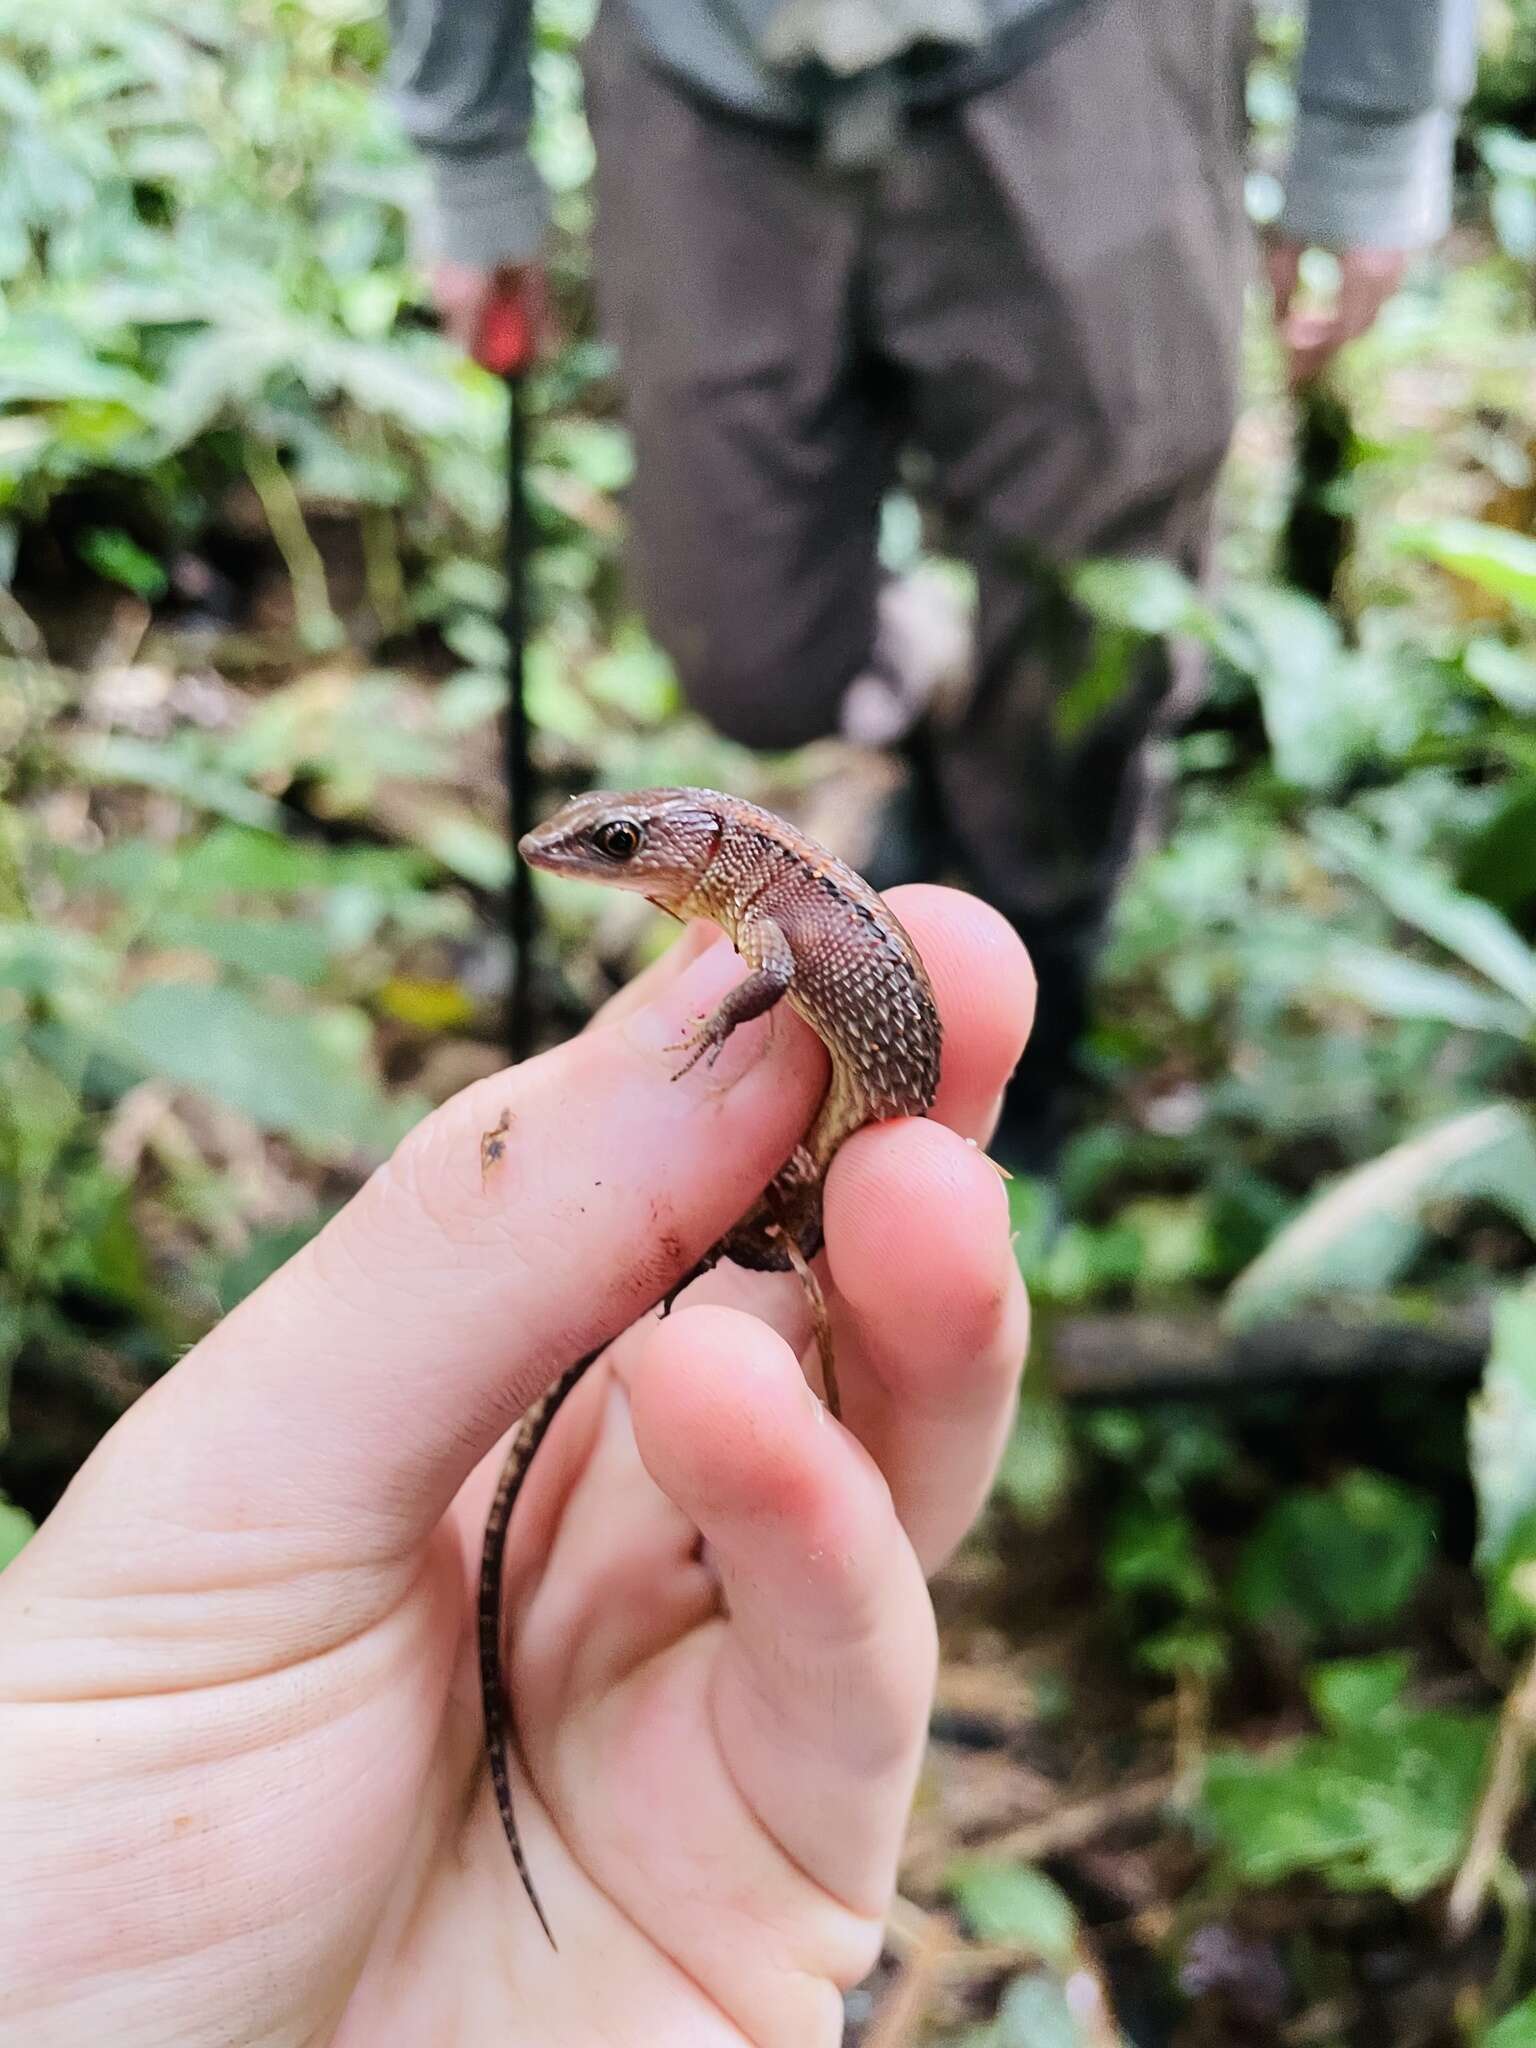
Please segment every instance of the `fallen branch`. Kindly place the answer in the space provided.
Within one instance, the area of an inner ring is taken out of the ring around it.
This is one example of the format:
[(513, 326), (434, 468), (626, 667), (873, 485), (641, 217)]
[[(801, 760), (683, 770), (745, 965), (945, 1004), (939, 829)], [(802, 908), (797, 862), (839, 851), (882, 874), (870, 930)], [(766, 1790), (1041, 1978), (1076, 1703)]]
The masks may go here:
[(1180, 1782), (1173, 1773), (1114, 1787), (1102, 1794), (1070, 1804), (1043, 1818), (1023, 1823), (993, 1837), (967, 1844), (966, 1853), (994, 1859), (1035, 1863), (1083, 1848), (1119, 1826), (1155, 1818), (1176, 1795)]
[(1534, 1651), (1507, 1697), (1501, 1714), (1488, 1777), (1465, 1855), (1454, 1882), (1447, 1905), (1447, 1924), (1453, 1939), (1467, 1936), (1480, 1914), (1524, 1791), (1526, 1765), (1536, 1741), (1536, 1655)]
[(887, 1925), (888, 1948), (898, 1957), (899, 1974), (864, 2038), (863, 2048), (909, 2048), (918, 2040), (943, 1962), (956, 1943), (945, 1923), (901, 1896), (892, 1905)]
[(1480, 1375), (1489, 1344), (1489, 1311), (1484, 1303), (1412, 1312), (1386, 1299), (1296, 1313), (1247, 1330), (1229, 1331), (1212, 1312), (1066, 1315), (1049, 1326), (1044, 1347), (1051, 1377), (1062, 1396), (1072, 1401), (1121, 1401), (1173, 1396), (1224, 1395), (1261, 1388), (1328, 1383), (1348, 1385), (1386, 1378), (1470, 1383)]

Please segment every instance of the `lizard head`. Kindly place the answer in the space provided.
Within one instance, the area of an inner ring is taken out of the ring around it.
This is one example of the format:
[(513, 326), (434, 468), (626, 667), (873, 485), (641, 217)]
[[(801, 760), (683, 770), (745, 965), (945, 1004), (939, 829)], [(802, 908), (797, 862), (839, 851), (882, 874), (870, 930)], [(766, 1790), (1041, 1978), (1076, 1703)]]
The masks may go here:
[(596, 791), (572, 798), (519, 843), (519, 854), (531, 865), (558, 874), (582, 878), (632, 890), (670, 908), (684, 904), (707, 867), (722, 834), (720, 799), (703, 790), (658, 789), (627, 793)]

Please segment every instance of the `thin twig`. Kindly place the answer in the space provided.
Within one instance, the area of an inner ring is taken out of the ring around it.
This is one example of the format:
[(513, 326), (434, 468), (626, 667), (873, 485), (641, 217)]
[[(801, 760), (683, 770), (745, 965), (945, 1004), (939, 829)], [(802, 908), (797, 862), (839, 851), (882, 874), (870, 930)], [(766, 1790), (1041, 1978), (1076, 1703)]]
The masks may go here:
[(274, 452), (263, 443), (251, 439), (246, 450), (247, 470), (292, 583), (300, 640), (314, 652), (337, 647), (344, 641), (344, 633), (331, 605), (324, 560), (306, 524), (296, 489)]
[(969, 1845), (968, 1853), (1035, 1863), (1085, 1846), (1118, 1826), (1154, 1817), (1176, 1794), (1180, 1781), (1173, 1772), (1121, 1786), (1066, 1807), (1039, 1820), (1021, 1824), (994, 1837)]
[(365, 581), (370, 603), (379, 627), (386, 636), (398, 630), (405, 621), (407, 606), (406, 584), (397, 541), (395, 519), (392, 509), (386, 506), (367, 505), (362, 508), (360, 519)]
[[(1046, 1960), (1031, 1943), (971, 1944), (958, 1937), (944, 1918), (926, 1912), (904, 1897), (898, 1897), (887, 1920), (887, 1947), (900, 1959), (901, 1972), (864, 2040), (863, 2048), (912, 2048), (939, 1982), (979, 1980), (1037, 1967)], [(1121, 2040), (1107, 1983), (1097, 1958), (1086, 1938), (1076, 1939), (1070, 1963), (1057, 1973), (1078, 2029), (1091, 2048), (1117, 2048)]]
[(900, 1896), (893, 1904), (887, 1925), (888, 1943), (901, 1962), (898, 1977), (865, 2036), (864, 2048), (911, 2048), (928, 2010), (941, 1964), (955, 1944), (946, 1924)]
[(1531, 1934), (1531, 1901), (1524, 1876), (1508, 1856), (1501, 1853), (1495, 1862), (1490, 1878), (1491, 1887), (1503, 1911), (1504, 1927), (1498, 1964), (1489, 1987), (1488, 2001), (1491, 2011), (1500, 2012), (1513, 2000), (1520, 1983)]
[(1453, 1884), (1447, 1906), (1447, 1925), (1453, 1939), (1463, 1939), (1470, 1931), (1480, 1913), (1524, 1789), (1525, 1765), (1536, 1739), (1536, 1654), (1533, 1650), (1506, 1699), (1500, 1717), (1490, 1769), (1465, 1856)]

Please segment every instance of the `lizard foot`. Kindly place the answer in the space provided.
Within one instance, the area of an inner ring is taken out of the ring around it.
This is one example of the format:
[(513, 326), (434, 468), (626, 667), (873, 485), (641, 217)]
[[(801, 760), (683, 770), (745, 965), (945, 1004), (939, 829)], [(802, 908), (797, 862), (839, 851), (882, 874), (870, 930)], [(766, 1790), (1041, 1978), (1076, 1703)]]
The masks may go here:
[(712, 1068), (716, 1063), (732, 1027), (727, 1023), (722, 1027), (716, 1019), (708, 1016), (700, 1016), (696, 1021), (695, 1027), (685, 1039), (664, 1048), (668, 1053), (685, 1053), (687, 1056), (671, 1077), (674, 1082), (681, 1079), (703, 1059)]

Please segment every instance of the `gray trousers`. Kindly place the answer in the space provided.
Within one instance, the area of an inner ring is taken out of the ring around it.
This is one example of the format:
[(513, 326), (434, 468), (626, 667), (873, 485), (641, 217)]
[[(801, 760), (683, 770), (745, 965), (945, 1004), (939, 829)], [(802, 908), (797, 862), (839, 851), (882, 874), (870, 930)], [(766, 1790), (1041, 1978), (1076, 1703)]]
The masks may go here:
[(607, 0), (586, 52), (588, 114), (597, 152), (596, 270), (601, 317), (619, 353), (636, 453), (631, 548), (639, 601), (695, 707), (723, 732), (759, 748), (785, 748), (835, 731), (844, 691), (871, 663), (879, 582), (878, 510), (903, 458), (919, 460), (949, 548), (975, 565), (980, 609), (972, 686), (958, 713), (933, 721), (926, 748), (964, 876), (1046, 952), (1093, 938), (1146, 802), (1145, 745), (1168, 695), (1168, 661), (1154, 654), (1088, 719), (1061, 717), (1062, 700), (1089, 660), (1091, 636), (1053, 573), (1085, 555), (1157, 555), (1198, 572), (1207, 546), (1213, 487), (1234, 423), (1238, 327), (1250, 252), (1243, 214), (1243, 75), (1249, 24), (1244, 0), (1093, 0), (1055, 46), (1000, 87), (908, 121), (899, 150), (882, 170), (851, 177), (822, 167), (811, 137), (769, 129), (703, 104), (638, 51), (617, 0)]

